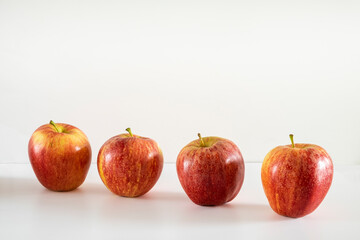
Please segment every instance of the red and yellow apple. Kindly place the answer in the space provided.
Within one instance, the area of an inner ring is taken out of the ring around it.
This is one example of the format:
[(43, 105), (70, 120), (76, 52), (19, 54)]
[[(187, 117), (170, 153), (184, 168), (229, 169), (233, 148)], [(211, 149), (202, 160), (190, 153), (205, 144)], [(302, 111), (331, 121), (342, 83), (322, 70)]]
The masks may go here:
[(161, 150), (156, 142), (149, 138), (133, 135), (129, 127), (127, 129), (128, 133), (115, 136), (106, 141), (101, 148), (98, 154), (97, 164), (100, 177), (107, 188), (112, 192), (118, 195), (126, 197), (135, 197), (140, 196), (146, 193), (155, 185), (161, 174), (163, 166), (163, 155)]
[(87, 137), (81, 130), (69, 124), (59, 123), (55, 124), (52, 120), (50, 123), (40, 126), (31, 136), (28, 146), (28, 152), (31, 164), (37, 178), (42, 185), (47, 188), (54, 191), (69, 191), (77, 188), (83, 183), (87, 175), (91, 161), (91, 148)]
[(181, 150), (177, 158), (176, 164), (178, 177), (183, 188), (188, 197), (196, 204), (206, 206), (212, 206), (221, 205), (234, 199), (239, 192), (243, 183), (244, 177), (244, 163), (243, 158), (239, 149), (232, 141), (218, 137), (206, 137), (202, 138), (198, 133), (199, 139), (192, 141)]
[(322, 147), (312, 144), (294, 144), (293, 135), (290, 133), (291, 145), (279, 146), (271, 150), (266, 156), (263, 162), (261, 172), (261, 177), (264, 191), (271, 207), (275, 212), (281, 215), (295, 218), (302, 217), (314, 211), (321, 203), (329, 190), (333, 176), (333, 166), (332, 161), (329, 155)]

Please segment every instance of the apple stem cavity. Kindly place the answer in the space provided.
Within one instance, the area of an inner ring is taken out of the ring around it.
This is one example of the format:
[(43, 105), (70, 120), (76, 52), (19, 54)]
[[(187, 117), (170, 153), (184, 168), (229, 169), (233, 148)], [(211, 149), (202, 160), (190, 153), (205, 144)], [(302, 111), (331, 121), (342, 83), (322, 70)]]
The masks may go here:
[(60, 133), (60, 131), (57, 126), (53, 121), (54, 120), (50, 120), (50, 124), (54, 127), (57, 132)]
[(198, 133), (198, 136), (200, 140), (201, 146), (201, 147), (205, 147), (205, 144), (202, 138), (200, 133)]
[(130, 128), (126, 128), (126, 131), (129, 133), (130, 137), (133, 137), (133, 135)]
[(292, 144), (292, 148), (296, 148), (295, 147), (293, 136), (295, 136), (293, 134), (289, 134), (290, 139)]

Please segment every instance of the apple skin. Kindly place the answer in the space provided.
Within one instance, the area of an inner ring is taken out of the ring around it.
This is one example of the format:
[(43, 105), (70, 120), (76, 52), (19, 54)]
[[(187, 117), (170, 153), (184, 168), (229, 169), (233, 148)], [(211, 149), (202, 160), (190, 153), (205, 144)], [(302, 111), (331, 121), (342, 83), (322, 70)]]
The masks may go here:
[(333, 176), (333, 166), (332, 161), (329, 155), (322, 147), (312, 144), (295, 144), (294, 147), (290, 145), (276, 147), (267, 154), (263, 162), (261, 172), (261, 177), (264, 191), (271, 207), (275, 212), (281, 215), (294, 218), (299, 218), (311, 213), (320, 205), (330, 188)]
[(84, 181), (87, 175), (91, 162), (91, 148), (87, 137), (81, 130), (71, 125), (62, 123), (57, 123), (56, 126), (62, 132), (58, 132), (52, 124), (46, 124), (39, 127), (32, 135), (29, 141), (28, 148), (28, 153), (31, 164), (37, 178), (42, 185), (46, 188), (53, 191), (70, 191), (80, 186)]
[(146, 193), (155, 185), (161, 174), (163, 166), (163, 154), (157, 143), (152, 139), (130, 134), (121, 134), (111, 138), (104, 143), (99, 152), (97, 161), (98, 171), (101, 178), (106, 187), (112, 192), (123, 197), (137, 197)]
[[(199, 135), (200, 139), (196, 140), (192, 141), (181, 150), (177, 158), (176, 166), (179, 180), (187, 196), (196, 204), (203, 206), (212, 206), (221, 205), (234, 199), (239, 192), (243, 184), (245, 168), (243, 158), (239, 149), (234, 143), (229, 140), (218, 137), (207, 137), (203, 138)], [(201, 138), (204, 144), (202, 146)]]

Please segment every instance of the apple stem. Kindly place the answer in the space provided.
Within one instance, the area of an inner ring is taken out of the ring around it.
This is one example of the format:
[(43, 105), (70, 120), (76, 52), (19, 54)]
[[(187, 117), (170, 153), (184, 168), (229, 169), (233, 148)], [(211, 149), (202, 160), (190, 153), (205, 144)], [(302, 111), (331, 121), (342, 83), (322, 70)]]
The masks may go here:
[(200, 133), (198, 133), (198, 136), (200, 140), (202, 148), (203, 146), (204, 148), (205, 144), (202, 138)]
[(133, 136), (133, 135), (130, 128), (126, 128), (126, 130), (129, 134), (132, 138)]
[(52, 121), (54, 120), (50, 120), (50, 124), (53, 126), (54, 126), (55, 129), (59, 134), (60, 132), (58, 128), (54, 122)]
[(293, 138), (293, 134), (290, 134), (289, 136), (292, 144), (292, 148), (295, 148), (294, 139)]

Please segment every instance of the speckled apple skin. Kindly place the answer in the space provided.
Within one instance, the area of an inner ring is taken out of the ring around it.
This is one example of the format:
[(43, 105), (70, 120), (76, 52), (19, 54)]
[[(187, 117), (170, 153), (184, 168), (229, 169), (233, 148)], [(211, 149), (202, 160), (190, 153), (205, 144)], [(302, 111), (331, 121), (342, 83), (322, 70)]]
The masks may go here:
[(331, 185), (333, 174), (333, 164), (329, 155), (322, 147), (311, 144), (295, 144), (294, 148), (290, 145), (276, 147), (267, 154), (262, 165), (261, 176), (263, 187), (267, 198), (272, 209), (280, 215), (296, 218), (302, 217), (312, 212), (318, 207), (325, 197)]
[(146, 193), (155, 185), (161, 174), (163, 167), (163, 155), (161, 150), (156, 142), (149, 138), (141, 137), (134, 134), (132, 138), (129, 134), (121, 134), (111, 138), (107, 141), (104, 144), (99, 151), (97, 164), (99, 174), (104, 184), (111, 192), (124, 197), (137, 197)]
[(57, 127), (65, 132), (58, 133), (52, 124), (46, 124), (38, 128), (32, 135), (29, 141), (28, 148), (29, 159), (36, 176), (40, 183), (49, 190), (58, 191), (69, 191), (77, 188), (83, 183), (87, 175), (91, 162), (91, 148), (87, 137), (81, 130), (71, 125), (62, 123), (56, 123)]
[(212, 206), (221, 205), (234, 199), (239, 192), (243, 183), (245, 170), (243, 158), (239, 149), (234, 143), (229, 140), (217, 137), (206, 137), (202, 139), (207, 147), (201, 147), (200, 139), (193, 141), (183, 148), (178, 155), (176, 164), (178, 177), (184, 190), (190, 199), (196, 204), (204, 206)]

